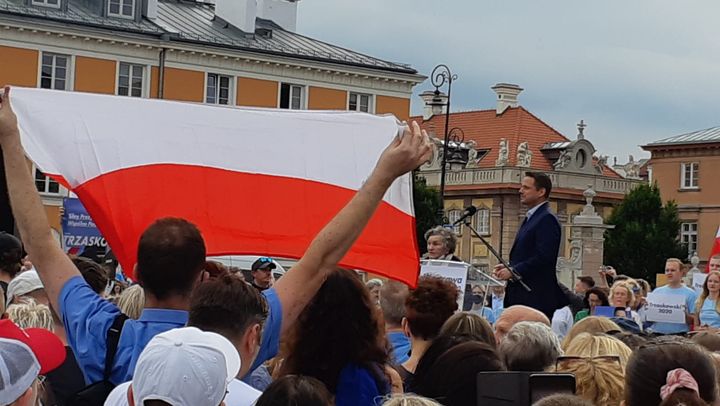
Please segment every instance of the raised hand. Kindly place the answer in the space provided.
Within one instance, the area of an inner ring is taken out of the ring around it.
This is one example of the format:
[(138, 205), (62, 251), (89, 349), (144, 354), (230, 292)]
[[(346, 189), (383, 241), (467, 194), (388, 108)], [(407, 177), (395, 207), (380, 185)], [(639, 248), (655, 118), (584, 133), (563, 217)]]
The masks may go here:
[(404, 174), (417, 168), (430, 159), (432, 152), (432, 145), (426, 132), (420, 128), (416, 122), (412, 122), (411, 126), (405, 129), (404, 133), (396, 137), (384, 151), (381, 156), (376, 167), (376, 172), (381, 175), (394, 179)]
[(18, 127), (17, 122), (17, 118), (11, 106), (10, 93), (10, 87), (5, 85), (4, 90), (0, 96), (0, 143), (6, 142), (8, 140), (13, 139), (11, 140), (19, 139)]

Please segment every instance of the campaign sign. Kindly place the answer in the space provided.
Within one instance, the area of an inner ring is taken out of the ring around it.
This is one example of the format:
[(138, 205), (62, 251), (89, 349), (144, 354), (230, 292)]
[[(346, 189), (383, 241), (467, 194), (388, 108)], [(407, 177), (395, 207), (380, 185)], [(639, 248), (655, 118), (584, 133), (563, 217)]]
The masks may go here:
[(655, 322), (679, 323), (685, 324), (686, 304), (684, 295), (673, 295), (654, 293), (650, 293), (647, 297), (646, 317), (648, 321)]
[(467, 280), (467, 276), (469, 265), (463, 262), (459, 262), (440, 260), (422, 260), (421, 265), (420, 276), (429, 275), (437, 276), (450, 281), (457, 286), (459, 293), (458, 301), (459, 309), (462, 309), (464, 298), (465, 287)]
[(703, 285), (704, 285), (707, 275), (708, 274), (704, 273), (697, 272), (693, 274), (692, 286), (696, 293), (701, 294), (703, 289)]
[(61, 220), (61, 224), (63, 232), (63, 246), (66, 251), (73, 251), (82, 252), (85, 247), (91, 246), (106, 247), (107, 243), (78, 198), (63, 198), (63, 204), (64, 212)]

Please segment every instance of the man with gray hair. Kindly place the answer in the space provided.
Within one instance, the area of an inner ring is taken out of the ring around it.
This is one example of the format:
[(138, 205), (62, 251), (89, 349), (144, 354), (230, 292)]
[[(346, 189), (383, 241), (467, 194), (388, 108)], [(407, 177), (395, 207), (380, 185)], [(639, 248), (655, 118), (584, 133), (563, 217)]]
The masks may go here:
[(387, 338), (392, 347), (394, 363), (401, 364), (408, 360), (411, 345), (410, 341), (404, 332), (402, 326), (402, 319), (406, 316), (405, 302), (409, 294), (409, 290), (408, 286), (400, 282), (390, 280), (381, 287), (380, 292), (380, 305), (384, 319)]
[(544, 371), (555, 363), (556, 359), (563, 354), (559, 340), (550, 327), (543, 323), (537, 322), (523, 322), (516, 323), (500, 342), (499, 351), (509, 371), (524, 372), (537, 372)]

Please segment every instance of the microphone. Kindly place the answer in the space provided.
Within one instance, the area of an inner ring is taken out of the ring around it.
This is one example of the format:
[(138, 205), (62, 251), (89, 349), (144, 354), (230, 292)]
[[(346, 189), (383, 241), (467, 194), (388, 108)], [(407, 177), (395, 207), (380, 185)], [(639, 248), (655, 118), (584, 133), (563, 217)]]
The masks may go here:
[(464, 222), (467, 218), (473, 215), (477, 212), (477, 208), (476, 207), (471, 205), (471, 206), (466, 207), (463, 213), (460, 218), (453, 223), (453, 227), (459, 224)]

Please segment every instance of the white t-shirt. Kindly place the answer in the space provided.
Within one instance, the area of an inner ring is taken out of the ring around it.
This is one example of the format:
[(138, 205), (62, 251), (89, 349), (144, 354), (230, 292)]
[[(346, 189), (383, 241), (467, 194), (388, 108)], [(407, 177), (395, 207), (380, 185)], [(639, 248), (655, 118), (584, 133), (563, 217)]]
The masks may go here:
[(263, 394), (249, 385), (238, 379), (234, 379), (228, 386), (228, 393), (226, 396), (224, 401), (227, 406), (250, 406), (254, 404), (256, 400)]
[[(252, 406), (262, 393), (243, 382), (235, 378), (228, 386), (228, 392), (224, 401), (226, 406)], [(127, 399), (127, 390), (131, 383), (130, 381), (117, 386), (114, 390), (113, 390), (105, 401), (104, 406), (129, 406)]]
[(129, 404), (127, 397), (127, 392), (130, 385), (131, 381), (120, 384), (111, 391), (103, 406), (128, 406)]

